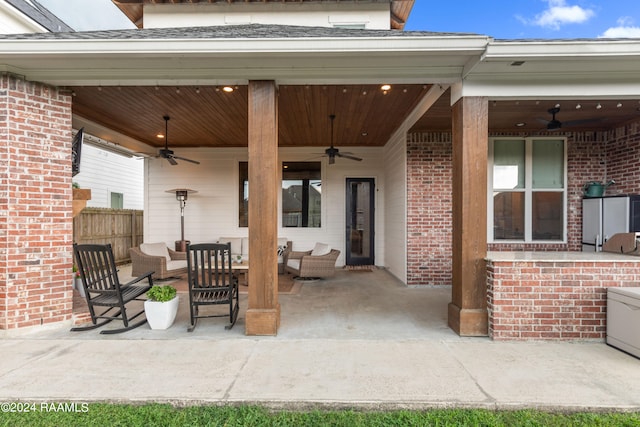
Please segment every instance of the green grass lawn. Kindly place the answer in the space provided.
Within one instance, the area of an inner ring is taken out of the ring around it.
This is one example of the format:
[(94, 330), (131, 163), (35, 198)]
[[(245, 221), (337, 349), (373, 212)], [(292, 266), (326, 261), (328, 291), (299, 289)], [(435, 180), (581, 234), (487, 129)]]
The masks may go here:
[(530, 410), (510, 411), (500, 411), (461, 409), (445, 409), (418, 411), (388, 411), (382, 412), (349, 410), (273, 411), (255, 406), (198, 406), (176, 407), (166, 404), (125, 405), (113, 404), (79, 404), (75, 407), (41, 407), (38, 402), (31, 412), (7, 412), (5, 407), (0, 417), (0, 426), (128, 426), (316, 426), (463, 426), (640, 426), (640, 412), (628, 413), (554, 413)]

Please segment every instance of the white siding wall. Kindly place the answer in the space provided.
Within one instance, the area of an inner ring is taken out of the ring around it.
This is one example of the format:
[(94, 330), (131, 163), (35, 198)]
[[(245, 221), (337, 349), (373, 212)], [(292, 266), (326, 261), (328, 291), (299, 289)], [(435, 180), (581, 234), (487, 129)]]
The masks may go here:
[(407, 256), (406, 249), (407, 234), (406, 210), (407, 204), (406, 197), (407, 191), (406, 184), (407, 180), (406, 137), (403, 133), (402, 137), (390, 142), (385, 146), (384, 153), (385, 161), (384, 165), (387, 194), (384, 207), (385, 213), (385, 231), (384, 242), (387, 255), (385, 265), (389, 272), (405, 283), (407, 278)]
[(355, 25), (370, 29), (390, 29), (390, 3), (366, 3), (355, 5), (340, 4), (336, 2), (320, 4), (273, 3), (263, 4), (256, 3), (250, 4), (245, 3), (239, 4), (144, 4), (144, 28), (156, 28), (190, 26), (236, 25), (253, 23), (287, 25), (330, 27), (334, 26)]
[(100, 149), (86, 143), (82, 146), (80, 172), (73, 178), (73, 182), (77, 182), (81, 188), (92, 189), (92, 199), (88, 201), (87, 207), (98, 207), (109, 208), (111, 203), (111, 193), (123, 193), (123, 209), (143, 209), (144, 205), (143, 195), (144, 187), (144, 162), (140, 159), (130, 158)]
[[(165, 191), (177, 188), (189, 188), (199, 192), (189, 196), (185, 210), (185, 238), (193, 243), (215, 241), (220, 237), (248, 236), (248, 229), (238, 227), (238, 161), (247, 161), (247, 149), (176, 149), (176, 155), (199, 160), (200, 165), (182, 162), (173, 167), (165, 159), (145, 159), (145, 185), (147, 189), (145, 204), (145, 242), (164, 242), (172, 249), (175, 241), (180, 239), (180, 210), (174, 194), (170, 194)], [(279, 236), (293, 240), (293, 250), (307, 250), (312, 248), (316, 242), (324, 242), (341, 251), (337, 265), (344, 266), (345, 238), (345, 178), (350, 177), (372, 177), (376, 179), (376, 264), (384, 265), (384, 202), (383, 148), (372, 148), (350, 147), (349, 151), (364, 158), (362, 163), (338, 158), (334, 165), (328, 165), (324, 157), (317, 157), (323, 148), (280, 148), (280, 161), (310, 161), (322, 159), (322, 228), (282, 228), (279, 208)]]

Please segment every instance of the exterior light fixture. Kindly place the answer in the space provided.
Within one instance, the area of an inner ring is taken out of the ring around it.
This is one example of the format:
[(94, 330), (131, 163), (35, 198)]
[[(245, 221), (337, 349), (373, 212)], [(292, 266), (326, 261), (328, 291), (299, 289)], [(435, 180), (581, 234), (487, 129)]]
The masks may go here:
[(616, 106), (618, 108), (620, 108), (624, 105), (620, 102), (618, 102)]
[(598, 110), (602, 108), (602, 106), (599, 102), (596, 106), (596, 110), (597, 108)]
[(579, 103), (578, 103), (575, 108), (578, 110), (582, 108), (581, 104)]
[(184, 239), (184, 210), (186, 203), (189, 194), (197, 193), (197, 191), (189, 189), (181, 188), (168, 190), (166, 192), (175, 194), (176, 198), (180, 205), (181, 221), (181, 241), (175, 241), (175, 250), (181, 252), (186, 252), (186, 245), (191, 242)]

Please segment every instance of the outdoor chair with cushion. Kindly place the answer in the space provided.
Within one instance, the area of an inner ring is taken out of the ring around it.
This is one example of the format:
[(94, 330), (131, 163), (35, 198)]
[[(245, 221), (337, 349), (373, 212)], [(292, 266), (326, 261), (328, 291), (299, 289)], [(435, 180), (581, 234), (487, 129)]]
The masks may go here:
[(239, 299), (238, 280), (232, 273), (231, 244), (209, 243), (200, 244), (187, 245), (188, 279), (190, 318), (190, 326), (187, 331), (191, 332), (195, 329), (198, 318), (225, 317), (227, 313), (222, 314), (210, 311), (200, 314), (200, 306), (227, 305), (230, 325), (225, 325), (225, 329), (231, 329), (235, 324), (239, 311)]
[(153, 271), (153, 278), (161, 280), (182, 275), (187, 272), (186, 252), (176, 252), (167, 247), (166, 244), (162, 243), (144, 243), (137, 247), (129, 249), (132, 265), (132, 276), (137, 276), (149, 271)]
[[(93, 325), (82, 327), (73, 327), (71, 331), (80, 331), (94, 329), (114, 320), (120, 320), (125, 324), (123, 328), (114, 329), (101, 331), (101, 334), (113, 334), (123, 332), (137, 327), (147, 322), (146, 318), (133, 324), (131, 322), (144, 313), (144, 307), (140, 307), (132, 314), (127, 311), (127, 305), (133, 301), (144, 301), (141, 297), (153, 286), (152, 272), (150, 271), (136, 277), (124, 285), (120, 283), (111, 245), (85, 244), (74, 244), (73, 248), (84, 290)], [(136, 284), (146, 279), (146, 283)], [(103, 319), (99, 324), (98, 319)]]
[(286, 267), (286, 271), (300, 278), (327, 278), (335, 275), (335, 265), (340, 252), (339, 250), (331, 249), (329, 245), (322, 243), (316, 243), (314, 249), (309, 251), (293, 251), (289, 252)]

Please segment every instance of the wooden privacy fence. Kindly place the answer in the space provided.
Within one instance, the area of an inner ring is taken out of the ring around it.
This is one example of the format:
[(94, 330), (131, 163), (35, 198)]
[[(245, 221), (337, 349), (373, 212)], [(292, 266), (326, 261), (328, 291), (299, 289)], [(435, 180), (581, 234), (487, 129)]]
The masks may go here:
[(89, 243), (102, 244), (111, 243), (115, 259), (117, 264), (122, 264), (130, 262), (129, 248), (136, 246), (143, 242), (143, 211), (139, 210), (110, 209), (105, 208), (85, 208), (73, 221), (73, 239), (75, 243), (84, 244)]

